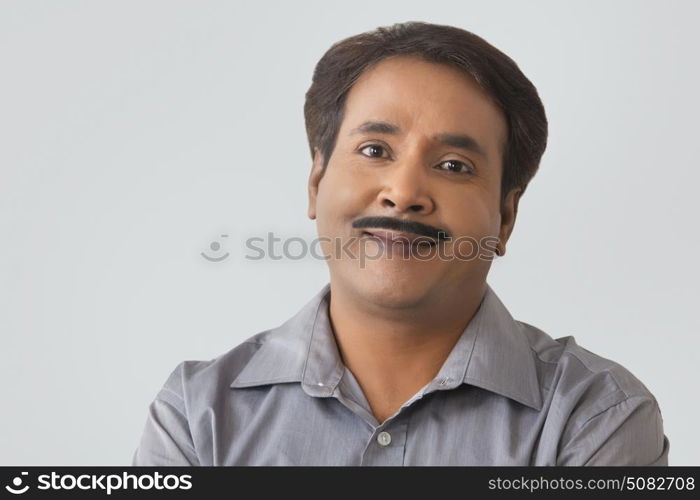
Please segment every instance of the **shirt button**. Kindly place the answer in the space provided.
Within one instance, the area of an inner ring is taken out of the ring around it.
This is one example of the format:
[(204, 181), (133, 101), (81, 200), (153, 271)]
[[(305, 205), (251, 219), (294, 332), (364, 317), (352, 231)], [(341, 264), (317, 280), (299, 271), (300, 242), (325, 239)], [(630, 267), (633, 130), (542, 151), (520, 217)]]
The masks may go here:
[(391, 436), (388, 432), (384, 431), (383, 431), (378, 434), (377, 439), (378, 443), (382, 446), (386, 446), (390, 444), (391, 440)]

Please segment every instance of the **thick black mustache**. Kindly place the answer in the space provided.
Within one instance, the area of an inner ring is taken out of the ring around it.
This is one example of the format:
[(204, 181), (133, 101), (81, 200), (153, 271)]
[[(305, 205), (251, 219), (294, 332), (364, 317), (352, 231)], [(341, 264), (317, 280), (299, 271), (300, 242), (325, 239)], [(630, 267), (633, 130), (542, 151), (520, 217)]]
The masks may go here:
[(374, 217), (366, 217), (357, 219), (351, 224), (355, 228), (372, 228), (385, 229), (410, 233), (413, 233), (431, 238), (435, 240), (445, 240), (450, 239), (450, 235), (446, 230), (437, 228), (415, 221), (410, 221), (380, 216)]

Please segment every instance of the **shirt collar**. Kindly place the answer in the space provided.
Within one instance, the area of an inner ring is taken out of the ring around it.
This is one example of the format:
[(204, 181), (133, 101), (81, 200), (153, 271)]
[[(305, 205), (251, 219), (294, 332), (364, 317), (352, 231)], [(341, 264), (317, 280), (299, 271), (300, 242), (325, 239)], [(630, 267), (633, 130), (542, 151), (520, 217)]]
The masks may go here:
[[(463, 383), (474, 385), (517, 401), (537, 410), (543, 407), (534, 356), (520, 323), (515, 321), (488, 283), (479, 308), (451, 351), (434, 380), (423, 389), (426, 393), (438, 390), (452, 389)], [(286, 382), (300, 382), (304, 391), (311, 396), (322, 397), (331, 396), (343, 375), (344, 367), (330, 323), (328, 310), (330, 287), (329, 282), (294, 316), (278, 327), (255, 336), (255, 342), (262, 345), (229, 386), (235, 388)]]

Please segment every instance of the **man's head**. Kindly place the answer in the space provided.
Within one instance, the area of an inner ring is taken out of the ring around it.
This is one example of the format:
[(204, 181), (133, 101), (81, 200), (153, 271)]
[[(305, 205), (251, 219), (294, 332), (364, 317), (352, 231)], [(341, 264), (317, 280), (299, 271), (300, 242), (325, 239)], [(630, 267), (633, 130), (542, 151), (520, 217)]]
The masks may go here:
[[(319, 236), (333, 242), (324, 246), (324, 254), (335, 256), (328, 261), (332, 277), (366, 298), (400, 308), (432, 303), (484, 284), (491, 262), (482, 258), (463, 259), (470, 251), (463, 243), (456, 249), (453, 242), (466, 237), (477, 243), (497, 238), (501, 256), (514, 226), (519, 198), (536, 171), (546, 145), (547, 120), (536, 90), (511, 59), (475, 35), (454, 27), (413, 22), (386, 27), (348, 38), (333, 45), (317, 64), (304, 109), (313, 164), (309, 179), (309, 217), (317, 220)], [(434, 258), (390, 257), (385, 246), (364, 232), (371, 228), (405, 230), (432, 237), (447, 235), (451, 238), (423, 248), (421, 256), (428, 255), (432, 247)], [(358, 253), (384, 251), (383, 258), (362, 262), (337, 252), (337, 241), (351, 242), (347, 248)]]

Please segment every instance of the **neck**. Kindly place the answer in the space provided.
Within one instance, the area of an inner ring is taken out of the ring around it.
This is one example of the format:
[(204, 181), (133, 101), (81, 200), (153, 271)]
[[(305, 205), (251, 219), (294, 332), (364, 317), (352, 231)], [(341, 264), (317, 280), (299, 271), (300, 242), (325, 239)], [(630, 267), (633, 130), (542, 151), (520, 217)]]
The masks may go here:
[(478, 309), (485, 290), (485, 284), (447, 293), (443, 297), (427, 300), (418, 306), (404, 309), (388, 308), (360, 297), (331, 281), (329, 316), (343, 362), (359, 381), (369, 400), (369, 393), (389, 397), (393, 394), (396, 402), (403, 402), (436, 376), (456, 342)]

